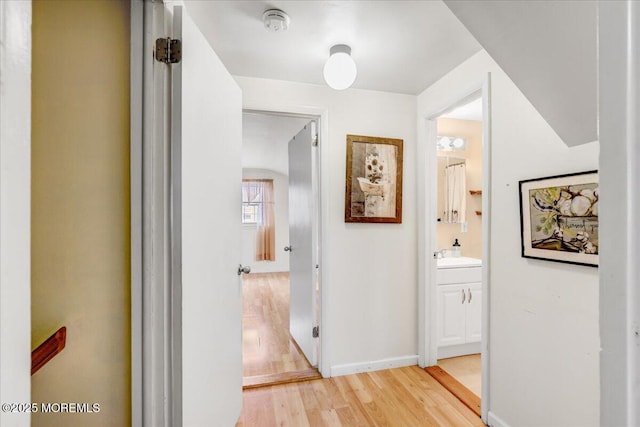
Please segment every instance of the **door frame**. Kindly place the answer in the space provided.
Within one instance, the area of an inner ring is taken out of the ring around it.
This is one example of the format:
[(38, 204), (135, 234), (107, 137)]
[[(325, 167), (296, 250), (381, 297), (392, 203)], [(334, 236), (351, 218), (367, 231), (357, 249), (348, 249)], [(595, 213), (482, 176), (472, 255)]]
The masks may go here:
[(329, 334), (327, 330), (328, 320), (328, 290), (327, 281), (323, 278), (328, 277), (326, 261), (328, 257), (326, 251), (327, 243), (329, 239), (328, 232), (328, 220), (329, 216), (327, 203), (328, 197), (328, 184), (329, 171), (328, 150), (325, 146), (328, 142), (328, 109), (319, 107), (299, 106), (281, 106), (277, 107), (257, 102), (248, 102), (243, 102), (243, 112), (302, 118), (306, 118), (317, 121), (318, 145), (317, 163), (318, 185), (316, 221), (318, 236), (318, 256), (319, 268), (318, 275), (320, 299), (320, 309), (318, 315), (318, 323), (320, 331), (318, 346), (318, 361), (317, 368), (323, 378), (329, 377), (331, 372), (328, 351), (327, 338)]
[(144, 48), (145, 43), (144, 30), (144, 20), (145, 8), (142, 1), (132, 0), (130, 8), (130, 31), (131, 35), (130, 68), (130, 210), (131, 286), (130, 294), (131, 300), (131, 421), (132, 427), (142, 427), (143, 402), (142, 383), (142, 357), (143, 351), (142, 336), (142, 265), (142, 178), (143, 164), (142, 151), (143, 129), (148, 125), (143, 120)]
[[(316, 257), (318, 265), (321, 265), (321, 256), (322, 242), (320, 218), (321, 202), (322, 198), (320, 192), (320, 167), (322, 163), (320, 159), (320, 152), (317, 150), (317, 154), (313, 156), (312, 161), (316, 165), (311, 165), (312, 171), (317, 175), (313, 178), (318, 186), (315, 188), (316, 210), (313, 215), (313, 233), (315, 236), (316, 247), (314, 253)], [(243, 108), (243, 113), (259, 114), (278, 117), (300, 118), (309, 120), (309, 122), (315, 122), (315, 128), (318, 139), (317, 149), (320, 150), (321, 140), (320, 132), (322, 120), (320, 115), (316, 114), (292, 113), (273, 111), (258, 110)], [(318, 281), (318, 287), (319, 299), (315, 302), (320, 304), (320, 310), (316, 311), (317, 323), (320, 327), (322, 316), (322, 274), (319, 270), (317, 275)], [(314, 350), (316, 354), (317, 362), (314, 367), (319, 368), (321, 364), (322, 335), (314, 344)]]
[[(600, 228), (606, 231), (599, 240), (601, 249), (599, 273), (600, 377), (600, 426), (640, 425), (640, 346), (640, 288), (640, 267), (637, 262), (640, 252), (640, 229), (637, 220), (640, 210), (639, 196), (640, 192), (640, 148), (638, 144), (640, 129), (637, 118), (640, 113), (640, 54), (638, 41), (640, 33), (640, 4), (631, 0), (616, 2), (598, 1), (599, 91), (600, 188), (603, 194), (610, 194), (600, 218)], [(621, 197), (625, 204), (616, 204), (616, 197)]]
[(180, 408), (182, 402), (174, 396), (171, 332), (172, 325), (164, 323), (170, 317), (171, 301), (171, 252), (169, 239), (170, 231), (170, 191), (169, 168), (170, 125), (168, 119), (170, 112), (170, 67), (154, 60), (152, 53), (156, 38), (170, 36), (166, 15), (166, 6), (162, 1), (146, 0), (131, 0), (130, 103), (130, 121), (131, 265), (131, 419), (132, 427), (153, 426), (171, 427), (175, 410)]
[[(0, 309), (2, 327), (0, 331), (0, 369), (2, 376), (0, 383), (0, 396), (3, 404), (14, 402), (31, 402), (31, 241), (31, 81), (32, 59), (32, 1), (0, 2), (0, 33), (2, 37), (0, 48), (0, 72), (2, 88), (0, 95), (0, 210)], [(31, 413), (0, 411), (0, 425), (30, 426)]]
[(418, 217), (421, 230), (418, 243), (420, 256), (419, 295), (419, 359), (420, 366), (435, 366), (437, 362), (437, 316), (436, 277), (437, 263), (433, 256), (437, 249), (437, 223), (432, 219), (437, 217), (437, 152), (436, 148), (437, 128), (437, 118), (470, 100), (480, 94), (483, 100), (483, 129), (482, 166), (483, 170), (482, 197), (483, 212), (482, 219), (482, 299), (481, 382), (482, 386), (481, 407), (482, 419), (486, 424), (490, 399), (489, 375), (490, 341), (490, 287), (491, 188), (491, 76), (489, 72), (482, 80), (444, 102), (441, 107), (419, 117), (419, 126), (424, 126), (426, 138), (418, 141), (418, 171), (424, 171), (418, 180), (418, 193), (423, 203), (419, 204)]

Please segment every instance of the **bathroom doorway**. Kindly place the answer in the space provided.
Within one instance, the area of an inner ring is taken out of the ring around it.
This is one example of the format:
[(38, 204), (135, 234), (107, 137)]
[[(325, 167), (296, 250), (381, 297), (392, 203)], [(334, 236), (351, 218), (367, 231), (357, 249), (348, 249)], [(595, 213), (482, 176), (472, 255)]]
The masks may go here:
[(425, 258), (425, 292), (427, 296), (425, 311), (425, 369), (480, 416), (486, 419), (488, 403), (488, 350), (487, 346), (488, 316), (488, 226), (489, 190), (489, 146), (490, 142), (488, 84), (488, 77), (485, 82), (427, 118), (426, 158), (427, 164), (425, 182), (432, 184), (425, 191), (425, 254), (433, 255)]
[[(254, 111), (243, 111), (243, 127), (242, 264), (251, 266), (253, 272), (243, 275), (243, 385), (244, 389), (312, 378), (319, 378), (317, 353), (320, 339), (312, 336), (312, 327), (305, 328), (306, 324), (316, 324), (318, 311), (312, 302), (319, 301), (319, 277), (314, 276), (317, 254), (311, 249), (317, 242), (316, 220), (300, 227), (300, 217), (317, 218), (313, 207), (316, 203), (300, 203), (300, 196), (314, 202), (317, 195), (313, 188), (317, 169), (312, 151), (312, 139), (318, 119), (314, 117), (286, 115)], [(303, 328), (309, 336), (298, 334)]]
[(470, 398), (479, 411), (481, 392), (481, 346), (482, 238), (482, 99), (479, 93), (478, 97), (436, 118), (437, 142), (437, 223), (436, 227), (437, 255), (436, 291), (437, 301), (437, 366), (442, 369), (441, 379), (459, 383), (472, 393), (464, 398)]

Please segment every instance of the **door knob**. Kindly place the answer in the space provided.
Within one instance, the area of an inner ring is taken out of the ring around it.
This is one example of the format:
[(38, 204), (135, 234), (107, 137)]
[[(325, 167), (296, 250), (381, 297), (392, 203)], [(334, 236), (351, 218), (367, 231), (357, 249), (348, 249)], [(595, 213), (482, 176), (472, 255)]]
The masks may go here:
[(290, 246), (286, 246), (284, 249), (285, 252), (290, 252), (292, 251), (292, 247)]
[(242, 266), (241, 263), (238, 267), (237, 273), (239, 277), (242, 273), (246, 274), (249, 274), (251, 271), (251, 267), (249, 266)]

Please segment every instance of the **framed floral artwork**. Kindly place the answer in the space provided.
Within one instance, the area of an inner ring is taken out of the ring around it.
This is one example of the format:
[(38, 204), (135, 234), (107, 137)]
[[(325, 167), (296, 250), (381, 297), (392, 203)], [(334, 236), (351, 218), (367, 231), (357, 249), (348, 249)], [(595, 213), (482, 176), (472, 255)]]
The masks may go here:
[(374, 223), (402, 223), (402, 215), (403, 140), (386, 138), (352, 135), (347, 135), (346, 185), (345, 204), (345, 222)]
[(591, 266), (598, 266), (599, 243), (598, 217), (599, 183), (597, 170), (586, 172), (519, 181), (520, 194), (522, 248), (522, 256), (524, 257)]

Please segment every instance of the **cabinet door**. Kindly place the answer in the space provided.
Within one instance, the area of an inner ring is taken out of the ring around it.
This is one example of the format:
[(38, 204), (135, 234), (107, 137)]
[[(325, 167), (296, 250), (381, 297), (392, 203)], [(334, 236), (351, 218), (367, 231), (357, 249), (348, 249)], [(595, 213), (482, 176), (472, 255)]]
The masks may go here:
[(439, 309), (438, 318), (439, 322), (438, 327), (438, 346), (445, 346), (465, 343), (465, 330), (466, 326), (465, 318), (466, 298), (464, 285), (442, 285), (437, 287), (438, 309)]
[(466, 296), (466, 300), (465, 304), (466, 308), (466, 343), (475, 342), (479, 342), (481, 339), (481, 331), (482, 317), (481, 313), (482, 305), (482, 287), (481, 283), (469, 283), (464, 285)]

